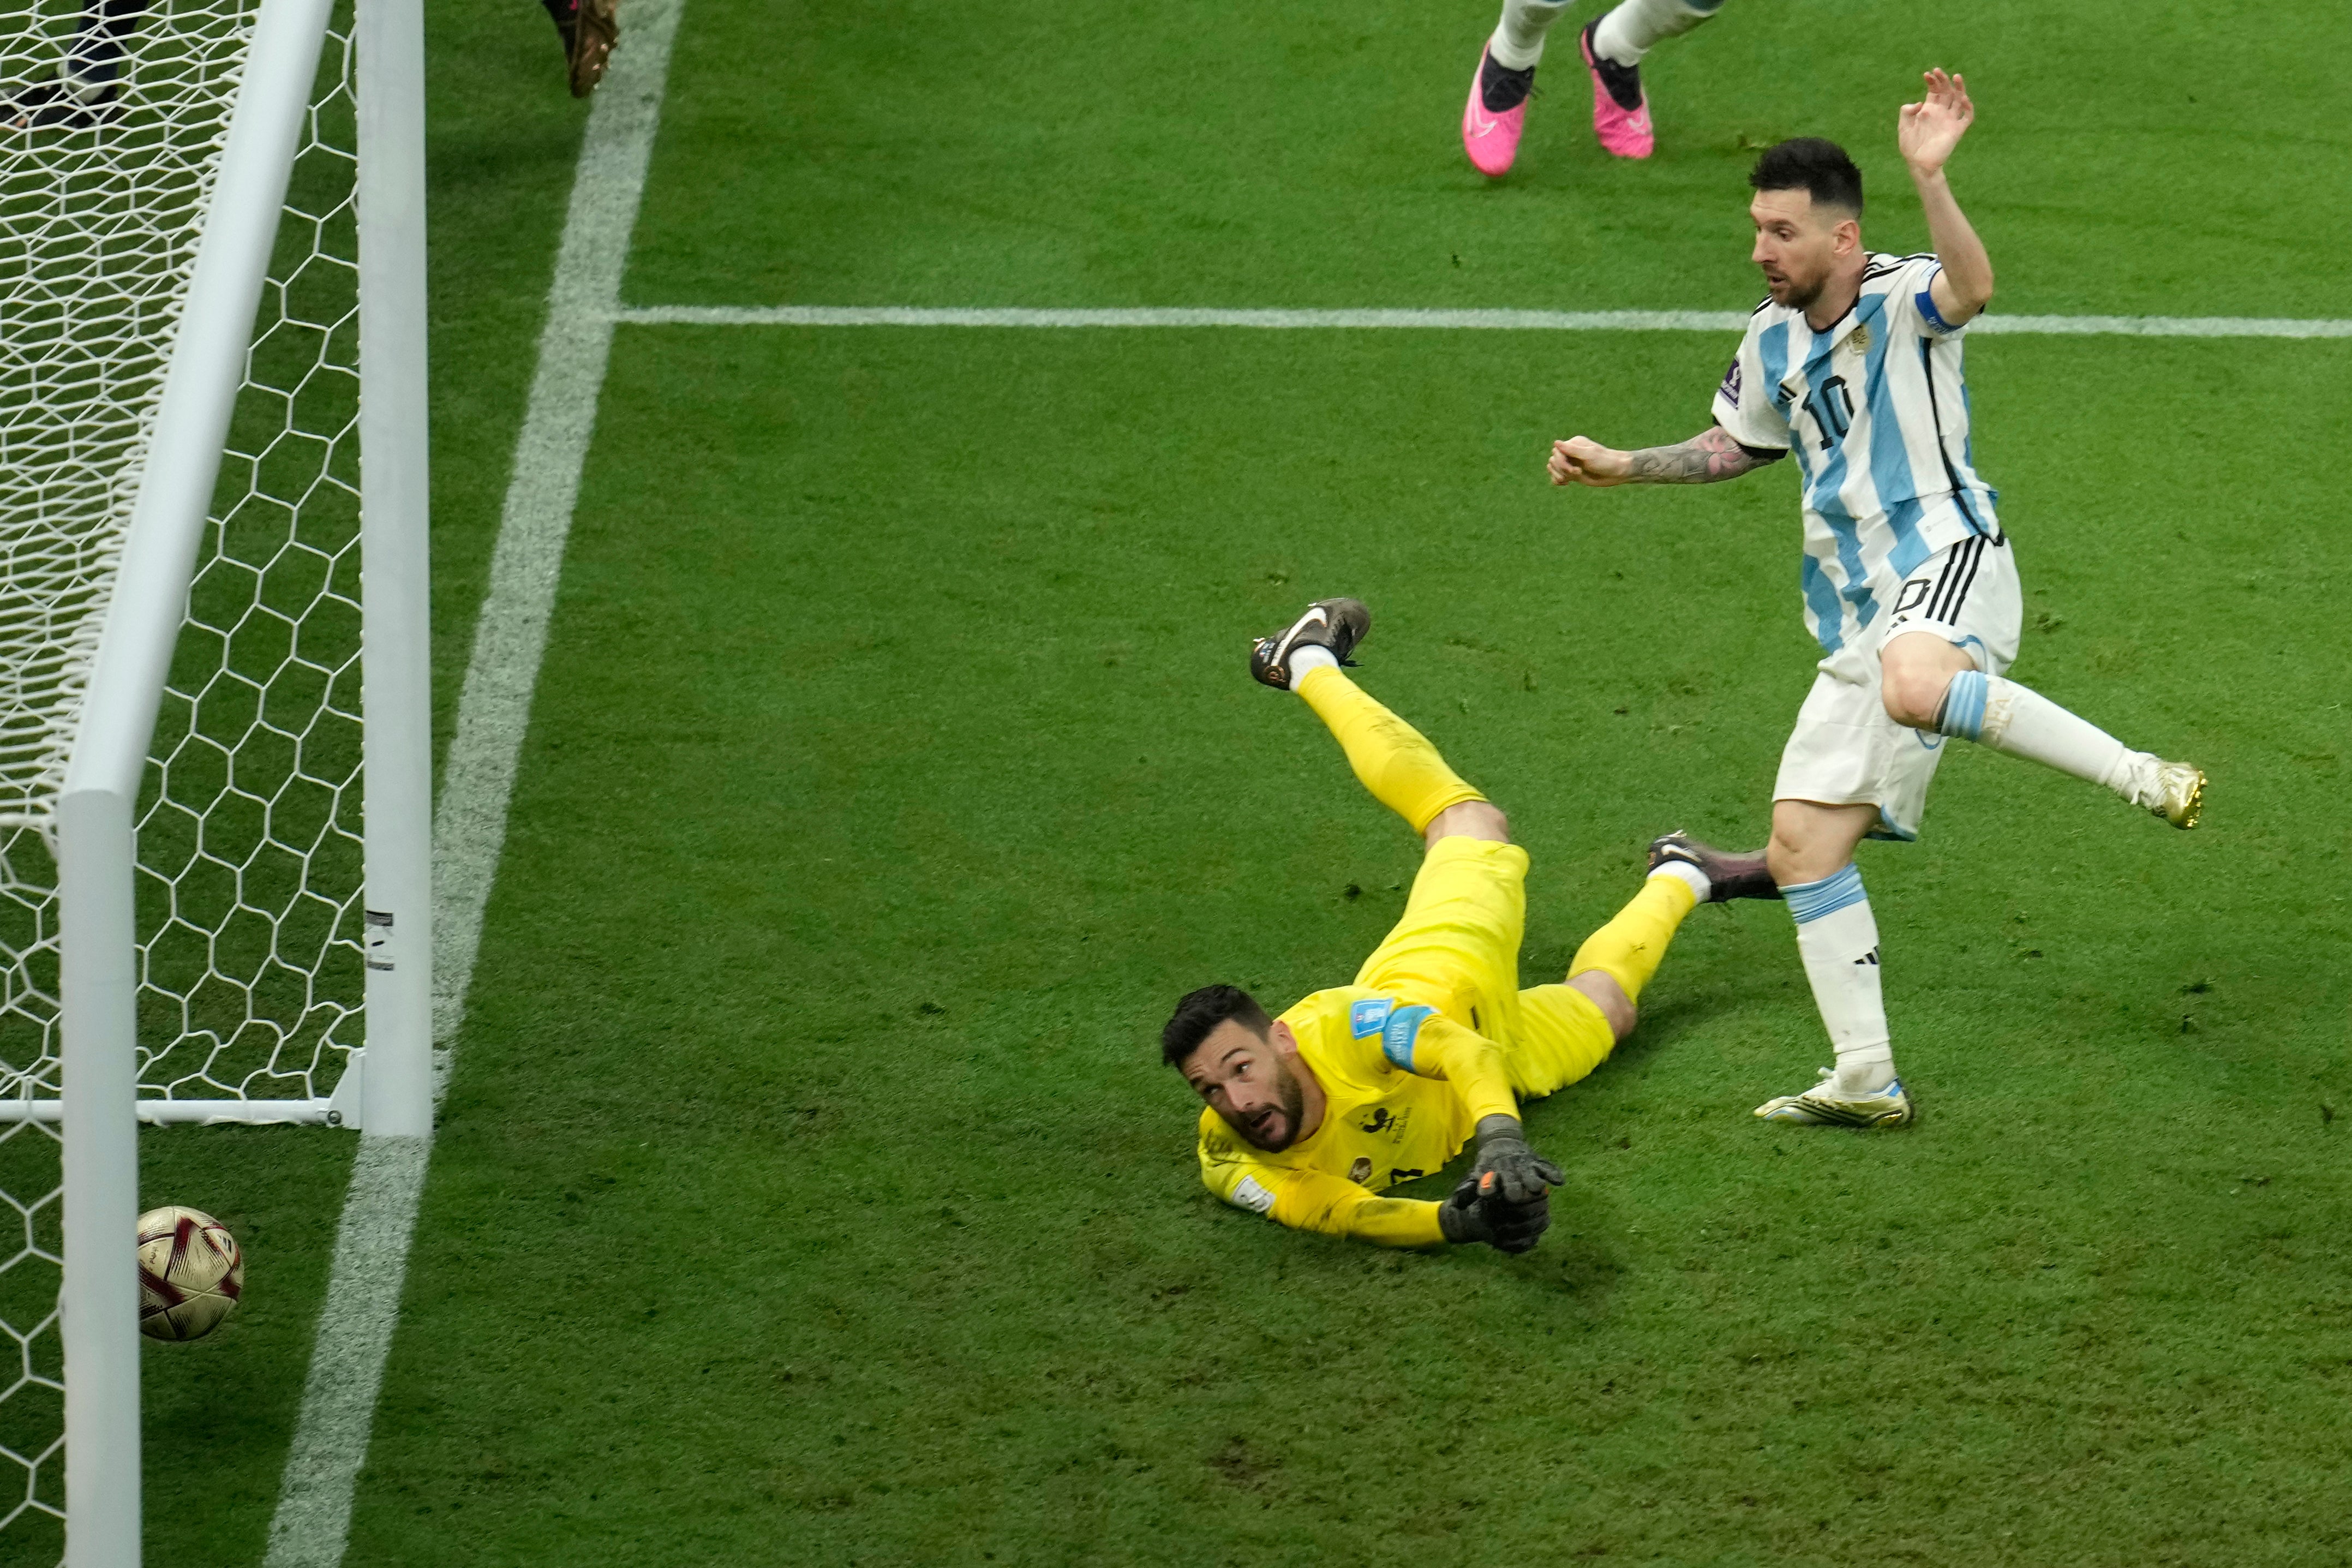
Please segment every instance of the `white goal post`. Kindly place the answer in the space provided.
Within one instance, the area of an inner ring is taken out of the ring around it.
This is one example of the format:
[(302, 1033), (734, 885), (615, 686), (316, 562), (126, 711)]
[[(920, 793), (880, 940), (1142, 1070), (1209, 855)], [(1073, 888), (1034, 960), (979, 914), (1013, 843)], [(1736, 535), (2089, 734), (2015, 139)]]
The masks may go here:
[[(421, 1140), (432, 1130), (429, 731), (423, 0), (0, 0), (11, 123), (0, 127), (0, 1197), (22, 1235), (0, 1239), (0, 1547), (14, 1529), (62, 1527), (68, 1568), (133, 1568), (141, 1545), (137, 1220), (140, 1122), (324, 1122)], [(21, 109), (47, 58), (84, 72), (97, 26), (126, 16), (110, 89), (48, 118)]]

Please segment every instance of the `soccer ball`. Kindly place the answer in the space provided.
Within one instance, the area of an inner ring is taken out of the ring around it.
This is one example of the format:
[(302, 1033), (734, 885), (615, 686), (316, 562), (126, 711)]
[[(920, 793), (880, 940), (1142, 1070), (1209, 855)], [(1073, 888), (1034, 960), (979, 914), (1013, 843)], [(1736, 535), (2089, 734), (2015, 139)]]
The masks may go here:
[(194, 1340), (210, 1332), (236, 1307), (242, 1289), (243, 1268), (240, 1247), (229, 1231), (209, 1215), (187, 1207), (167, 1206), (148, 1212), (137, 1221), (141, 1331), (152, 1338), (177, 1341)]

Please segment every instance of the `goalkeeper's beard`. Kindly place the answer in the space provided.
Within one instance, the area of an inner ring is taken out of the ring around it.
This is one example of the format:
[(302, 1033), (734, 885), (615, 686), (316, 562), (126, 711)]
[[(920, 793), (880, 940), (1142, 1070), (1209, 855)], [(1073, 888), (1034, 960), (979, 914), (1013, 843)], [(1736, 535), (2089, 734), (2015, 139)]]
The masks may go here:
[(1277, 1057), (1271, 1059), (1276, 1077), (1275, 1092), (1279, 1105), (1261, 1110), (1258, 1115), (1234, 1126), (1234, 1131), (1254, 1146), (1267, 1152), (1281, 1152), (1295, 1142), (1304, 1118), (1304, 1089), (1296, 1073)]

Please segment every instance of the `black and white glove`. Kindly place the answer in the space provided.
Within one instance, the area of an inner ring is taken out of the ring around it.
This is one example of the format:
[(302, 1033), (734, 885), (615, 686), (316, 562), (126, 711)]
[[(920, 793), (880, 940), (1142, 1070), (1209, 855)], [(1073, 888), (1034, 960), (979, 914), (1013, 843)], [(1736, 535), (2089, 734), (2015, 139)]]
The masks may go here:
[(1439, 1207), (1439, 1222), (1445, 1239), (1450, 1244), (1484, 1243), (1507, 1254), (1522, 1254), (1533, 1248), (1550, 1222), (1548, 1196), (1519, 1204), (1480, 1190), (1481, 1178), (1475, 1174), (1466, 1178)]
[(1478, 1153), (1472, 1175), (1481, 1195), (1519, 1204), (1547, 1201), (1549, 1189), (1563, 1184), (1564, 1175), (1558, 1166), (1536, 1154), (1526, 1140), (1521, 1122), (1515, 1117), (1496, 1113), (1481, 1119), (1476, 1129)]

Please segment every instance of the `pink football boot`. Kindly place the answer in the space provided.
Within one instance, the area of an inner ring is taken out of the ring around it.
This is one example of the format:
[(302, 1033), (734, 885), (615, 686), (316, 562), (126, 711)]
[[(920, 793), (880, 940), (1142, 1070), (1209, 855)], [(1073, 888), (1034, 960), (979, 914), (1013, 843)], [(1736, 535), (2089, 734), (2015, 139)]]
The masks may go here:
[(1489, 178), (1504, 175), (1511, 168), (1523, 130), (1528, 93), (1534, 68), (1517, 73), (1493, 67), (1507, 89), (1516, 88), (1520, 95), (1511, 108), (1499, 112), (1489, 111), (1485, 106), (1485, 84), (1490, 67), (1486, 49), (1483, 47), (1478, 68), (1475, 70), (1462, 121), (1463, 144), (1473, 165)]
[(1593, 83), (1593, 123), (1597, 138), (1606, 152), (1625, 159), (1647, 159), (1655, 148), (1651, 118), (1637, 66), (1621, 66), (1594, 51), (1593, 37), (1601, 18), (1594, 18), (1579, 35), (1580, 49)]

